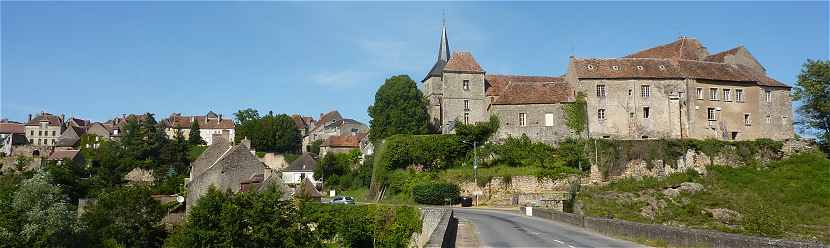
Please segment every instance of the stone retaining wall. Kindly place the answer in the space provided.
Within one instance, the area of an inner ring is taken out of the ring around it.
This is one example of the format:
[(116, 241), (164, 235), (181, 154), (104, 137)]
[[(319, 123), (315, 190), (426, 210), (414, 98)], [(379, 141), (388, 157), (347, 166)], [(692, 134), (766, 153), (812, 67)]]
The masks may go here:
[(410, 243), (410, 247), (453, 247), (455, 239), (457, 224), (457, 220), (455, 220), (452, 209), (448, 208), (420, 208), (422, 220), (422, 229), (420, 234), (413, 235), (413, 239)]
[(486, 184), (481, 188), (473, 182), (461, 182), (459, 185), (461, 189), (461, 195), (473, 196), (475, 192), (480, 192), (483, 194), (478, 197), (478, 205), (499, 206), (513, 206), (512, 198), (519, 197), (519, 205), (526, 205), (532, 202), (535, 202), (542, 198), (559, 198), (562, 193), (568, 191), (570, 184), (569, 178), (556, 180), (544, 179), (540, 180), (535, 176), (513, 176), (508, 181), (501, 177), (494, 177)]
[[(635, 239), (645, 239), (665, 241), (668, 246), (687, 247), (752, 247), (775, 248), (805, 247), (816, 248), (827, 248), (823, 244), (815, 242), (784, 240), (734, 234), (705, 230), (681, 228), (652, 224), (645, 224), (621, 220), (598, 218), (534, 208), (533, 216), (561, 222), (569, 224), (609, 236), (624, 237)], [(520, 209), (524, 212), (524, 208)]]

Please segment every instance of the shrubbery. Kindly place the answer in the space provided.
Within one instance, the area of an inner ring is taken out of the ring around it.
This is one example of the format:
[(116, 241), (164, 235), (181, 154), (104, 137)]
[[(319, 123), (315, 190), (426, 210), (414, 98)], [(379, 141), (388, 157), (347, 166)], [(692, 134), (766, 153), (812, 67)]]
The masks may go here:
[(458, 185), (452, 183), (442, 182), (435, 183), (434, 181), (429, 183), (423, 183), (413, 186), (412, 193), (413, 199), (418, 203), (434, 205), (454, 204), (458, 201), (460, 188)]
[(311, 203), (301, 206), (302, 215), (306, 222), (316, 224), (315, 234), (338, 247), (406, 247), (412, 234), (420, 231), (422, 225), (418, 210), (412, 207), (398, 206), (363, 205), (357, 206), (320, 204)]

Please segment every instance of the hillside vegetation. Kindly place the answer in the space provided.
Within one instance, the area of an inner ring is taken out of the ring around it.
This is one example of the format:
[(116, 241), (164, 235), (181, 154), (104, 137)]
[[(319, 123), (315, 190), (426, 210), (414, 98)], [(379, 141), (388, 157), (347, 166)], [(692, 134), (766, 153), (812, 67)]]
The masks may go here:
[(812, 152), (799, 154), (787, 159), (762, 165), (753, 165), (736, 168), (716, 165), (707, 167), (707, 174), (703, 175), (690, 171), (659, 179), (650, 177), (620, 180), (601, 187), (590, 187), (582, 191), (577, 198), (584, 215), (622, 219), (631, 221), (697, 228), (769, 237), (806, 240), (817, 240), (830, 244), (830, 162), (823, 153)]

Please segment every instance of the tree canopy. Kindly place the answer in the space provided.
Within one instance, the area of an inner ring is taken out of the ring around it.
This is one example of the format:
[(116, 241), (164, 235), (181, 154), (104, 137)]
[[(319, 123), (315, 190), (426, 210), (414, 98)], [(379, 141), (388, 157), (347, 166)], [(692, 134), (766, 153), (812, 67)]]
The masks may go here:
[(262, 117), (258, 117), (255, 110), (252, 112), (248, 110), (241, 110), (237, 113), (238, 119), (240, 113), (244, 113), (242, 118), (245, 118), (237, 128), (236, 141), (247, 138), (251, 141), (251, 145), (258, 151), (285, 153), (291, 153), (299, 151), (301, 143), (300, 133), (291, 117), (285, 114), (274, 115), (271, 113)]
[(423, 94), (417, 87), (416, 82), (406, 75), (399, 75), (388, 78), (375, 94), (375, 99), (374, 104), (368, 108), (370, 119), (370, 139), (374, 142), (396, 134), (426, 134), (430, 132), (429, 125), (429, 117), (427, 111), (428, 104)]
[(188, 140), (191, 145), (202, 145), (206, 143), (202, 138), (200, 134), (200, 129), (198, 121), (194, 120), (191, 124)]
[(140, 187), (126, 186), (112, 191), (99, 194), (95, 203), (89, 206), (81, 221), (86, 226), (91, 243), (112, 243), (127, 247), (160, 247), (166, 237), (166, 233), (160, 222), (166, 211), (159, 203), (151, 197), (148, 189)]
[(798, 109), (802, 120), (801, 124), (805, 127), (818, 131), (817, 139), (826, 152), (830, 151), (830, 61), (826, 60), (808, 60), (803, 66), (798, 78), (793, 94), (793, 100), (801, 101), (802, 105)]

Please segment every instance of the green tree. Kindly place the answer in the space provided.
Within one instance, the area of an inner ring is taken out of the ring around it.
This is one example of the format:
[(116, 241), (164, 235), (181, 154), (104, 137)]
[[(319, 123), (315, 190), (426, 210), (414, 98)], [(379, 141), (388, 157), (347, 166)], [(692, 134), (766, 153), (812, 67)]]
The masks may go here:
[(246, 108), (248, 109), (240, 110), (234, 114), (236, 118), (236, 123), (237, 125), (241, 125), (249, 121), (251, 121), (260, 119), (260, 116), (257, 110), (250, 108)]
[(237, 113), (238, 119), (241, 113), (243, 120), (237, 128), (236, 142), (246, 137), (251, 141), (251, 145), (258, 151), (268, 152), (289, 153), (298, 152), (301, 144), (301, 140), (300, 133), (290, 116), (283, 114), (275, 115), (271, 113), (262, 117), (257, 117), (256, 112), (252, 112), (248, 110), (241, 110)]
[(130, 171), (135, 168), (135, 164), (134, 159), (130, 157), (131, 153), (129, 153), (116, 141), (104, 142), (95, 153), (95, 158), (92, 162), (91, 168), (92, 172), (90, 193), (96, 194), (99, 191), (120, 185), (123, 181), (123, 177)]
[(319, 155), (320, 153), (320, 146), (322, 145), (323, 141), (321, 140), (315, 140), (317, 141), (313, 141), (310, 145), (309, 152), (314, 154)]
[(166, 234), (160, 221), (166, 212), (159, 202), (152, 198), (147, 188), (127, 186), (118, 188), (113, 191), (99, 194), (95, 203), (87, 208), (87, 212), (82, 216), (81, 221), (87, 228), (91, 239), (91, 243), (100, 245), (108, 243), (114, 243), (126, 247), (160, 247), (165, 239)]
[(802, 103), (798, 110), (803, 126), (818, 131), (817, 140), (823, 148), (825, 152), (830, 152), (830, 61), (826, 60), (808, 60), (803, 66), (800, 74), (799, 74), (793, 94), (793, 99)]
[(374, 104), (368, 108), (370, 119), (370, 139), (374, 142), (379, 141), (396, 134), (425, 134), (429, 133), (429, 117), (427, 111), (428, 104), (422, 93), (417, 87), (415, 82), (406, 75), (397, 75), (386, 80), (376, 93)]
[(191, 124), (188, 140), (190, 144), (194, 146), (198, 145), (202, 145), (206, 143), (202, 138), (200, 134), (200, 129), (199, 124), (197, 120), (194, 120)]
[(456, 125), (455, 129), (456, 135), (458, 135), (462, 142), (466, 143), (471, 149), (474, 143), (480, 146), (484, 144), (499, 128), (499, 121), (497, 116), (492, 115), (488, 122), (484, 122), (473, 124), (465, 124), (461, 123)]
[[(79, 230), (75, 217), (74, 206), (68, 203), (59, 186), (48, 183), (49, 173), (42, 170), (32, 178), (24, 181), (13, 197), (10, 210), (19, 215), (21, 226), (3, 226), (0, 231), (0, 239), (11, 242), (9, 246), (28, 247), (71, 247)], [(13, 240), (6, 240), (10, 234)]]
[(67, 195), (69, 199), (69, 202), (74, 204), (80, 198), (86, 197), (89, 187), (89, 181), (80, 179), (87, 176), (88, 172), (83, 164), (77, 164), (65, 159), (62, 164), (58, 164), (57, 162), (53, 161), (48, 162), (46, 166), (46, 170), (50, 176), (49, 180), (51, 184), (59, 185)]
[(290, 201), (280, 200), (281, 194), (278, 190), (272, 189), (262, 193), (223, 193), (211, 187), (208, 193), (200, 198), (197, 204), (189, 213), (187, 222), (165, 241), (165, 246), (170, 247), (322, 247), (319, 237), (313, 232), (309, 221), (301, 216), (297, 207)]

